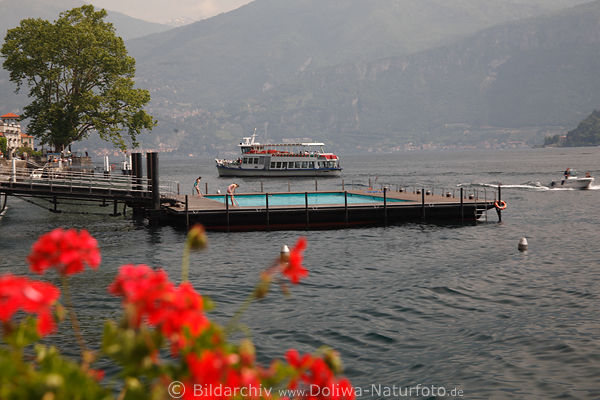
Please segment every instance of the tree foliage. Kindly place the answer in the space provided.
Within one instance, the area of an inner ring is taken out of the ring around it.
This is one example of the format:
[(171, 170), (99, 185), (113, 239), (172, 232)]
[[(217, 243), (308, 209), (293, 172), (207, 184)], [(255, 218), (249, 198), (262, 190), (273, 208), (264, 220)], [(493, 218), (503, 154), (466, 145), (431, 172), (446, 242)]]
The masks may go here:
[(128, 135), (133, 147), (137, 146), (137, 136), (145, 129), (151, 129), (157, 122), (142, 109), (151, 100), (148, 90), (134, 88), (135, 60), (128, 56), (123, 40), (115, 34), (113, 26), (103, 20), (106, 15), (106, 10), (97, 11), (90, 4), (61, 13), (57, 20), (52, 23), (46, 20), (29, 18), (21, 21), (19, 26), (8, 31), (0, 53), (5, 59), (3, 65), (10, 73), (10, 80), (17, 84), (16, 93), (24, 86), (28, 87), (32, 102), (24, 108), (23, 118), (29, 118), (28, 133), (38, 138), (43, 143), (49, 143), (60, 149), (95, 132), (103, 139), (122, 149), (126, 148), (125, 139)]
[(5, 156), (7, 155), (7, 147), (8, 149), (7, 139), (4, 137), (0, 137), (0, 153)]

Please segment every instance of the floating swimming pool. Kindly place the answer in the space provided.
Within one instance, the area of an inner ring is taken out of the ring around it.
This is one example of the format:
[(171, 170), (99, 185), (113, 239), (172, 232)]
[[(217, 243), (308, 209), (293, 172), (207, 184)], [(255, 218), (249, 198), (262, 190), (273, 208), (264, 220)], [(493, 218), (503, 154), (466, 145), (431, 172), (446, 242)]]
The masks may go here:
[[(269, 206), (305, 206), (305, 193), (279, 193), (277, 194), (269, 194)], [(328, 192), (326, 193), (308, 193), (308, 205), (345, 205), (344, 192)], [(243, 194), (234, 196), (240, 206), (264, 207), (266, 204), (266, 194)], [(383, 197), (347, 193), (347, 198), (348, 204), (368, 204), (383, 203)], [(225, 201), (225, 195), (207, 195), (204, 197), (223, 202)], [(392, 203), (405, 202), (406, 200), (387, 198), (387, 202)]]

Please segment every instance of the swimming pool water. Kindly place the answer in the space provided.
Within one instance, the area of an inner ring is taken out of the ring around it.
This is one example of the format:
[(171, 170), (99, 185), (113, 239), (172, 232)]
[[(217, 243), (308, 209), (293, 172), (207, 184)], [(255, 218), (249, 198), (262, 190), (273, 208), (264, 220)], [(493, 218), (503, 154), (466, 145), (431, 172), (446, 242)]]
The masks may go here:
[[(279, 193), (277, 194), (269, 194), (269, 206), (289, 205), (290, 206), (305, 205), (305, 193)], [(326, 204), (344, 205), (344, 192), (329, 192), (327, 193), (308, 193), (308, 205), (324, 205)], [(266, 194), (245, 194), (234, 196), (240, 206), (265, 206), (266, 202)], [(347, 193), (347, 198), (348, 204), (383, 203), (383, 197)], [(223, 195), (207, 195), (204, 197), (224, 202), (226, 197)], [(403, 202), (404, 200), (387, 198), (387, 202)]]

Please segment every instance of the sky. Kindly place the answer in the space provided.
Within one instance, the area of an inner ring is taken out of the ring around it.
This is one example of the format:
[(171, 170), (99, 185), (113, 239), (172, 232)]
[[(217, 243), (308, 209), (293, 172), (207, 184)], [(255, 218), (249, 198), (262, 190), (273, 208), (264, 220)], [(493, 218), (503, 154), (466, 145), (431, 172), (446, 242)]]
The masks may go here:
[(198, 20), (210, 17), (220, 13), (230, 11), (252, 1), (250, 0), (87, 0), (97, 8), (104, 8), (108, 10), (116, 11), (130, 16), (152, 22), (164, 23), (181, 18), (191, 20)]

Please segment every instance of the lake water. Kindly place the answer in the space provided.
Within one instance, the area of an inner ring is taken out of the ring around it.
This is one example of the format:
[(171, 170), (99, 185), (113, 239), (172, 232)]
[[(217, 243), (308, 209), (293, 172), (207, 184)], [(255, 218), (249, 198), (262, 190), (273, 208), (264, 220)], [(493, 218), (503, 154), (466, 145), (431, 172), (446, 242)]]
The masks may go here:
[[(464, 189), (484, 191), (490, 196), (493, 186), (503, 183), (502, 197), (509, 204), (499, 225), (495, 211), (489, 212), (488, 221), (466, 226), (411, 224), (360, 229), (231, 233), (208, 233), (210, 247), (192, 255), (191, 282), (200, 292), (217, 302), (211, 318), (224, 324), (256, 284), (260, 272), (278, 255), (281, 244), (293, 245), (301, 234), (308, 238), (305, 263), (311, 274), (302, 284), (293, 287), (289, 299), (274, 289), (267, 298), (251, 307), (244, 318), (253, 335), (261, 362), (282, 356), (288, 347), (310, 352), (325, 344), (339, 350), (352, 385), (366, 388), (424, 386), (462, 389), (465, 399), (506, 398), (600, 398), (600, 237), (599, 185), (587, 191), (549, 190), (548, 186), (567, 166), (600, 178), (600, 147), (589, 148), (410, 153), (406, 154), (342, 156), (344, 187), (426, 187), (437, 192)], [(185, 232), (169, 227), (149, 227), (121, 217), (106, 217), (112, 207), (92, 209), (85, 215), (73, 213), (54, 214), (21, 200), (9, 198), (9, 211), (0, 222), (0, 273), (28, 274), (25, 259), (37, 236), (58, 226), (88, 229), (99, 241), (104, 259), (99, 269), (73, 278), (74, 293), (84, 331), (90, 344), (98, 339), (99, 321), (119, 315), (118, 302), (105, 291), (121, 264), (142, 263), (163, 268), (178, 282)], [(219, 179), (211, 159), (161, 160), (161, 178), (179, 181), (182, 192), (191, 194), (193, 182), (199, 174), (211, 193), (224, 190), (234, 179)], [(236, 178), (239, 193), (260, 191), (261, 181), (265, 191), (314, 190), (314, 179), (266, 179)], [(342, 190), (341, 179), (317, 180), (319, 190)], [(76, 346), (70, 336), (56, 337), (67, 351)], [(530, 249), (523, 254), (516, 249), (520, 237), (527, 237)], [(365, 392), (361, 398), (400, 398)]]

